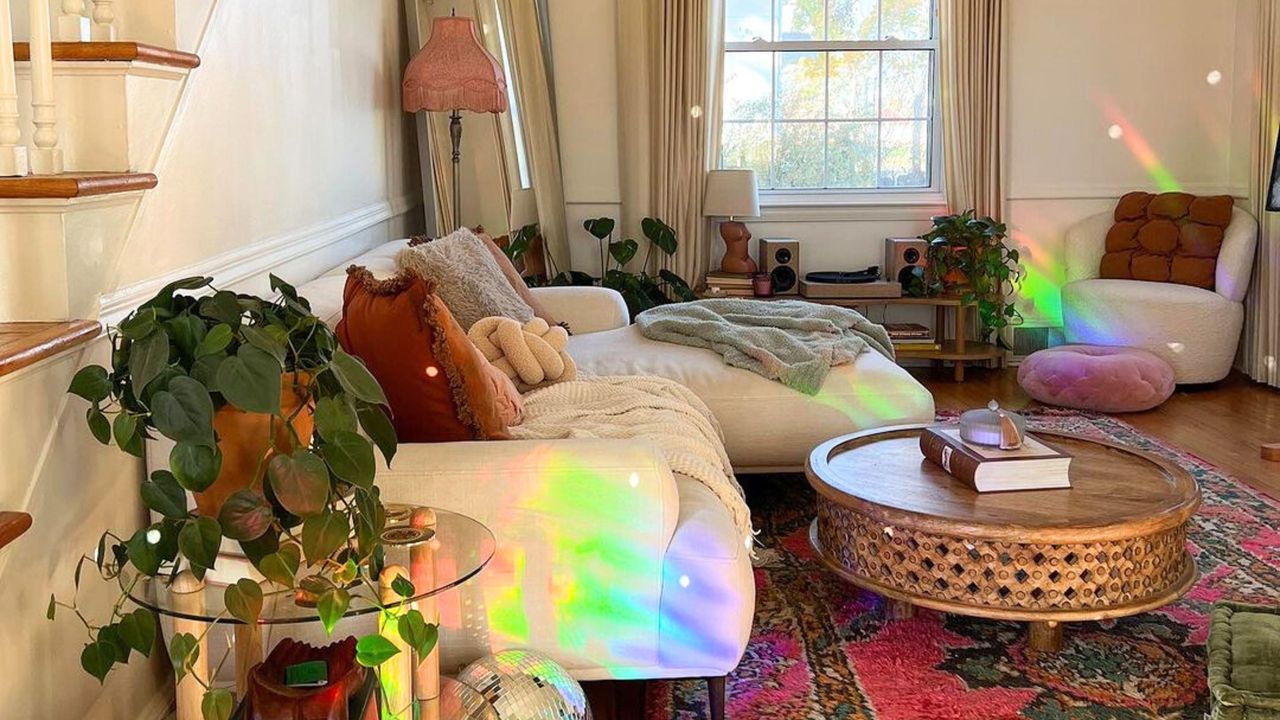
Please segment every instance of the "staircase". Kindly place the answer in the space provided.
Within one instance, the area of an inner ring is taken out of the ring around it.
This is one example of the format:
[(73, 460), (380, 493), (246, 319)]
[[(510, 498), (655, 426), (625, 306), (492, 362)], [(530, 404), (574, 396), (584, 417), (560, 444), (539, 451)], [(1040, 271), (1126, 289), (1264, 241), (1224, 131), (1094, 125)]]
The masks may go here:
[(189, 76), (201, 64), (198, 56), (177, 46), (195, 47), (214, 0), (153, 0), (127, 3), (108, 0), (0, 0), (0, 259), (0, 323), (62, 322), (98, 316), (99, 297), (113, 285), (112, 270), (145, 194), (161, 180), (153, 174)]

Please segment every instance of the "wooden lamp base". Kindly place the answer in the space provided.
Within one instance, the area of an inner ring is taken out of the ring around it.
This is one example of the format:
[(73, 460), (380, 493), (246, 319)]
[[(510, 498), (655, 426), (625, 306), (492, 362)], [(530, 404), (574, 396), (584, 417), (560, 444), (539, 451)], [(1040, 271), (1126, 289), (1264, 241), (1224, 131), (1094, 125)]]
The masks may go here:
[(748, 250), (748, 244), (752, 236), (744, 223), (737, 221), (727, 221), (720, 223), (720, 234), (726, 245), (726, 250), (721, 262), (720, 270), (725, 273), (754, 274), (759, 270), (756, 263), (750, 256)]
[(1265, 460), (1275, 462), (1280, 462), (1280, 443), (1269, 443), (1261, 446), (1261, 457)]

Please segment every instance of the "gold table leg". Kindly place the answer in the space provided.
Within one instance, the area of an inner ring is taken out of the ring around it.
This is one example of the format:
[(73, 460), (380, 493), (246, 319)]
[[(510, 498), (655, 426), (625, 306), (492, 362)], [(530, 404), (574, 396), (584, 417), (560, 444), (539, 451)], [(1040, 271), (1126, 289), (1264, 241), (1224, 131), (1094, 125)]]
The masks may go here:
[(1030, 622), (1028, 628), (1029, 636), (1028, 645), (1031, 650), (1036, 652), (1055, 653), (1061, 650), (1063, 643), (1063, 625), (1056, 621), (1045, 621), (1043, 622)]

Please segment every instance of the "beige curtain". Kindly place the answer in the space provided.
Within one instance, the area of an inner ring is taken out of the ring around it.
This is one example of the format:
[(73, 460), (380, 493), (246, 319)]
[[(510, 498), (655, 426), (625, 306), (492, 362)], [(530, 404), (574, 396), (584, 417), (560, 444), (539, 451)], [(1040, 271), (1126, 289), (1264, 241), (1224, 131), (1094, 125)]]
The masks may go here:
[(719, 140), (720, 89), (723, 48), (723, 0), (653, 0), (619, 3), (617, 33), (619, 53), (620, 158), (622, 169), (622, 230), (627, 234), (639, 235), (639, 220), (646, 216), (659, 217), (674, 229), (680, 244), (676, 254), (662, 263), (694, 286), (700, 282), (709, 263), (709, 223), (702, 215), (702, 197), (707, 171), (716, 162)]
[(555, 268), (568, 269), (570, 265), (561, 165), (556, 124), (539, 17), (537, 0), (499, 0), (511, 56), (524, 132), (532, 186), (535, 195), (538, 220), (546, 251)]
[(1257, 29), (1256, 79), (1253, 85), (1259, 94), (1252, 141), (1252, 160), (1254, 168), (1250, 183), (1250, 210), (1259, 222), (1258, 249), (1256, 254), (1252, 286), (1247, 301), (1245, 332), (1242, 349), (1244, 370), (1256, 380), (1280, 388), (1280, 215), (1266, 212), (1266, 200), (1271, 181), (1272, 165), (1280, 123), (1280, 8), (1272, 1), (1259, 2)]
[(1004, 36), (1007, 27), (1006, 0), (940, 0), (940, 93), (943, 134), (944, 188), (949, 209), (956, 213), (972, 208), (980, 215), (1003, 218), (1002, 125), (1004, 112), (1002, 90), (1005, 74)]

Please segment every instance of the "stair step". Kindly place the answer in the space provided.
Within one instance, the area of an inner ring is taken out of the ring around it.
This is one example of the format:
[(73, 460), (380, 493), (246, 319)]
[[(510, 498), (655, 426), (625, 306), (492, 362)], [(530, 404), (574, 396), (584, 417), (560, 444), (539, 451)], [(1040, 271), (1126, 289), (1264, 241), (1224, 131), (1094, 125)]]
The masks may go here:
[[(188, 69), (192, 69), (200, 66), (200, 58), (195, 54), (141, 43), (124, 41), (112, 42), (55, 42), (51, 43), (53, 60), (58, 61), (135, 61)], [(30, 61), (30, 45), (25, 42), (14, 42), (14, 55), (16, 61)]]
[(150, 173), (75, 173), (47, 176), (5, 177), (0, 179), (0, 199), (67, 199), (151, 189), (157, 185), (157, 177)]
[(75, 320), (66, 322), (22, 322), (0, 323), (0, 377), (92, 340), (101, 333), (102, 327), (98, 322), (86, 320)]
[(6, 546), (24, 533), (31, 527), (32, 519), (29, 514), (21, 512), (3, 511), (0, 515), (0, 548)]

